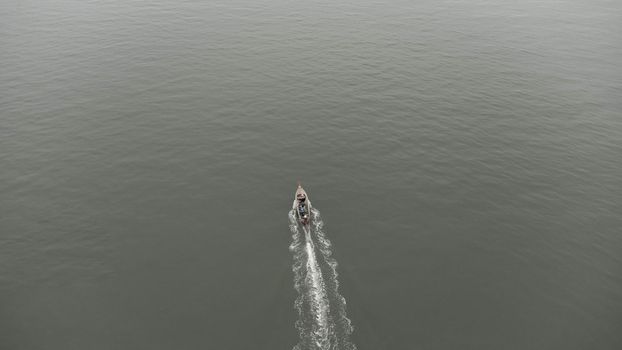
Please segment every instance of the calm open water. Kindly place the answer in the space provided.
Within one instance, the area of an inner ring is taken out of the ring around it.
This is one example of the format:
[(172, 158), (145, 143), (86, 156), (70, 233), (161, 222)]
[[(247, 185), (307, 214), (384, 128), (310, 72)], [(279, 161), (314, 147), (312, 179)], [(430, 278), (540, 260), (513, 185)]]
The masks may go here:
[(103, 349), (291, 349), (299, 342), (288, 215), (297, 179), (302, 180), (316, 208), (320, 209), (338, 266), (340, 287), (354, 331), (350, 338), (358, 349), (622, 349), (622, 4), (614, 0), (440, 1), (309, 1), (257, 0), (252, 1), (0, 0), (0, 349)]

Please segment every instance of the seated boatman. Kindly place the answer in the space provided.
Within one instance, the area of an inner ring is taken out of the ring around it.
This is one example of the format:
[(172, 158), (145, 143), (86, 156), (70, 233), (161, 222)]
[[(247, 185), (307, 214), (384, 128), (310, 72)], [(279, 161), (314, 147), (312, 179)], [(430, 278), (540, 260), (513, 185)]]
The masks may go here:
[(305, 216), (304, 215), (306, 211), (305, 204), (303, 203), (299, 203), (298, 208), (299, 213), (301, 216)]
[(300, 215), (301, 218), (303, 218), (303, 220), (306, 220), (308, 216), (306, 212), (306, 204), (305, 206), (306, 196), (302, 193), (297, 196), (298, 202), (298, 211)]
[(306, 199), (306, 197), (304, 193), (300, 193), (297, 195), (297, 199), (299, 203), (299, 205), (300, 205), (304, 203)]

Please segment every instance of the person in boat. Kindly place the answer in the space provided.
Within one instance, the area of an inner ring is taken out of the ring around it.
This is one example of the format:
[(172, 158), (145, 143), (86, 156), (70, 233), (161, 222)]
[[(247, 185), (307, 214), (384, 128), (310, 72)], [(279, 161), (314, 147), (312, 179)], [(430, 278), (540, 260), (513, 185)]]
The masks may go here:
[(304, 203), (299, 203), (298, 208), (299, 213), (301, 216), (302, 218), (306, 213), (306, 207)]
[(306, 196), (302, 193), (297, 196), (298, 202), (298, 212), (304, 223), (308, 220), (308, 214), (306, 209), (306, 205), (305, 200), (306, 202)]
[(303, 202), (305, 202), (306, 198), (305, 194), (303, 193), (299, 193), (297, 196), (298, 201), (302, 203)]

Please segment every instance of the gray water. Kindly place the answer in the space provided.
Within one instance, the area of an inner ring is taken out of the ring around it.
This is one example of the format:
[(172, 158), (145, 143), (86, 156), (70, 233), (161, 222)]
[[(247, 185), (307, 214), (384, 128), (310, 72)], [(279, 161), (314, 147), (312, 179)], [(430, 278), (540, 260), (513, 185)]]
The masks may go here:
[(293, 239), (287, 218), (297, 180), (301, 180), (323, 218), (347, 314), (354, 329), (348, 339), (360, 349), (622, 349), (622, 6), (618, 0), (462, 1), (265, 1), (0, 0), (0, 349), (291, 349), (301, 343), (295, 300)]

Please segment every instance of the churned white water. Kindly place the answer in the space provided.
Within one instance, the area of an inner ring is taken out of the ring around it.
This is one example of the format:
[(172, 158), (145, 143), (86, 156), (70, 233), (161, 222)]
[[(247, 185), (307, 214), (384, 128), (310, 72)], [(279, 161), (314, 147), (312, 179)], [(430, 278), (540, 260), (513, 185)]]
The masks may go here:
[[(323, 224), (318, 210), (313, 207), (311, 225), (308, 227), (299, 225), (293, 211), (289, 212), (290, 228), (292, 235), (292, 242), (290, 247), (294, 260), (292, 268), (294, 275), (294, 287), (299, 294), (294, 304), (299, 317), (295, 324), (300, 336), (300, 342), (293, 348), (297, 350), (316, 349), (320, 350), (357, 349), (349, 339), (352, 329), (350, 321), (347, 317), (345, 307), (345, 298), (338, 293), (337, 266), (336, 260), (332, 258), (331, 244), (322, 230)], [(318, 241), (318, 246), (314, 243), (314, 239)], [(315, 252), (319, 252), (320, 260)], [(324, 270), (319, 266), (323, 264)]]

